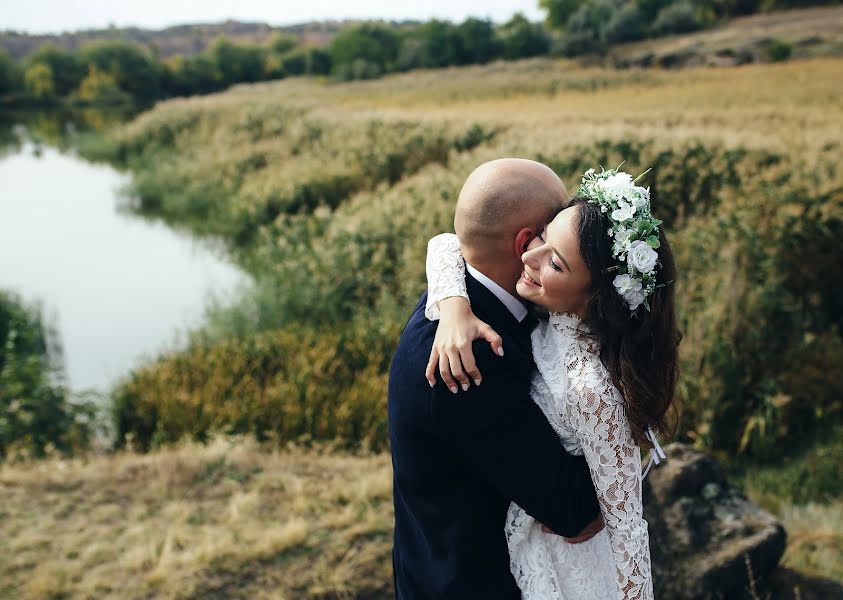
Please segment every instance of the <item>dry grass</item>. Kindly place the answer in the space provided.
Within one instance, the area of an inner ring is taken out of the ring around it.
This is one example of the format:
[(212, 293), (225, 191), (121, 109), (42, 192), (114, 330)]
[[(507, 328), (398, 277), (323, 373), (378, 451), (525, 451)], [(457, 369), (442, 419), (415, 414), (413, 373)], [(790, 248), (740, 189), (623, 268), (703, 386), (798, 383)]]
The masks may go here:
[[(53, 598), (391, 598), (391, 469), (388, 455), (356, 456), (302, 449), (268, 450), (247, 439), (229, 441), (219, 438), (208, 445), (184, 444), (145, 455), (129, 453), (74, 459), (0, 465), (0, 536), (4, 547), (0, 557), (0, 598), (30, 599)], [(827, 505), (791, 505), (773, 497), (750, 493), (778, 514), (788, 531), (789, 544), (782, 564), (806, 575), (843, 580), (843, 500)]]
[(0, 561), (0, 598), (197, 598), (216, 597), (271, 598), (338, 597), (365, 594), (381, 598), (389, 595), (392, 510), (389, 456), (357, 457), (298, 450), (264, 451), (251, 441), (228, 442), (219, 438), (207, 446), (188, 444), (144, 456), (128, 453), (67, 461), (59, 460), (0, 466), (0, 539), (4, 540)]

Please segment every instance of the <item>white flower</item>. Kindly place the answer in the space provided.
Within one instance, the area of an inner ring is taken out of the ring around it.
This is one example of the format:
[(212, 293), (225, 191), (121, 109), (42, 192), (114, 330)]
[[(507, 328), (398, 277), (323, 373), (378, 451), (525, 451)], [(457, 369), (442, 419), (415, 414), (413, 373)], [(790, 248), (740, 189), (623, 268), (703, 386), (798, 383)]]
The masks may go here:
[(623, 222), (632, 218), (636, 211), (636, 207), (621, 200), (618, 204), (619, 208), (613, 211), (611, 216), (614, 221), (619, 222)]
[(609, 237), (613, 237), (614, 236), (614, 232), (612, 228), (608, 228), (607, 233), (607, 234)]
[(629, 292), (636, 292), (642, 290), (642, 281), (627, 274), (623, 274), (615, 277), (613, 284), (619, 294), (626, 296)]
[(629, 262), (636, 270), (642, 273), (650, 273), (655, 266), (658, 259), (658, 253), (644, 241), (640, 240), (636, 240), (630, 245), (629, 254)]
[(637, 208), (641, 208), (647, 205), (649, 200), (649, 193), (647, 189), (640, 187), (635, 187), (632, 196), (631, 200), (633, 205)]
[(639, 290), (631, 291), (624, 294), (624, 298), (629, 306), (630, 310), (634, 311), (644, 302), (645, 296), (643, 292)]
[(618, 199), (626, 197), (629, 198), (634, 186), (632, 176), (622, 171), (597, 182), (597, 184), (605, 193)]

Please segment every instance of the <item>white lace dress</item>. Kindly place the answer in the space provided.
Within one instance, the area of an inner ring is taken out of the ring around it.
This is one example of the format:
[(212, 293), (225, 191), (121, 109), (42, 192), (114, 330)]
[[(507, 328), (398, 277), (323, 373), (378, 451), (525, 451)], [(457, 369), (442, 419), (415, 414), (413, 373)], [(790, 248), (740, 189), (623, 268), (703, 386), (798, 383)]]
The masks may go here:
[[(505, 529), (510, 555), (510, 567), (525, 600), (562, 600), (653, 599), (647, 523), (642, 516), (640, 449), (633, 439), (620, 395), (599, 357), (599, 348), (588, 336), (588, 330), (576, 315), (551, 313), (532, 333), (532, 348), (538, 371), (532, 378), (532, 398), (542, 410), (568, 452), (586, 456), (606, 524), (606, 528), (590, 540), (580, 544), (568, 544), (562, 537), (542, 532), (540, 524), (513, 502), (510, 506)], [(467, 297), (463, 261), (456, 235), (444, 234), (432, 239), (429, 245), (427, 264), (429, 292), (426, 314), (431, 319), (438, 318), (438, 301), (451, 296)]]

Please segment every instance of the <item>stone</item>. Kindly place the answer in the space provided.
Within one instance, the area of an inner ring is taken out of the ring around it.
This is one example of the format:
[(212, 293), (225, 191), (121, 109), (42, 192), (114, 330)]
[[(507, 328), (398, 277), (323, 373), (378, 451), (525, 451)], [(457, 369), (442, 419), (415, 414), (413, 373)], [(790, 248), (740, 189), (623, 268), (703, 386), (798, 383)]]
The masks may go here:
[(650, 471), (643, 485), (645, 516), (649, 527), (656, 599), (696, 600), (745, 598), (750, 587), (750, 571), (757, 584), (776, 571), (786, 545), (786, 532), (775, 517), (752, 502), (738, 489), (727, 482), (723, 469), (715, 459), (686, 445), (672, 444), (665, 448), (668, 460)]

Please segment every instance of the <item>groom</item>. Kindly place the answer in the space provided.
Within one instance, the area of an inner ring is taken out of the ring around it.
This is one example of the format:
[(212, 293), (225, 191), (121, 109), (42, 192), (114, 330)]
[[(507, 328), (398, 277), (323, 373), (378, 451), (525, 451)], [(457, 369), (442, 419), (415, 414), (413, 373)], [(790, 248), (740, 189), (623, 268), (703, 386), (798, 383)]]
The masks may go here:
[(426, 294), (419, 300), (403, 332), (390, 369), (388, 400), (390, 438), (394, 473), (395, 526), (393, 560), (396, 595), (398, 599), (518, 600), (521, 596), (510, 570), (504, 527), (509, 504), (512, 500), (535, 518), (560, 535), (575, 537), (599, 515), (599, 508), (585, 459), (566, 454), (558, 437), (530, 396), (530, 379), (534, 368), (530, 342), (531, 317), (514, 290), (523, 268), (520, 257), (533, 237), (553, 218), (568, 198), (564, 186), (551, 169), (539, 163), (518, 159), (501, 159), (482, 165), (470, 175), (459, 196), (454, 224), (467, 264), (466, 284), (473, 312), (502, 336), (504, 356), (494, 356), (488, 343), (478, 339), (472, 349), (484, 381), (454, 395), (440, 379), (432, 389), (425, 378), (425, 370), (438, 324), (424, 317)]

